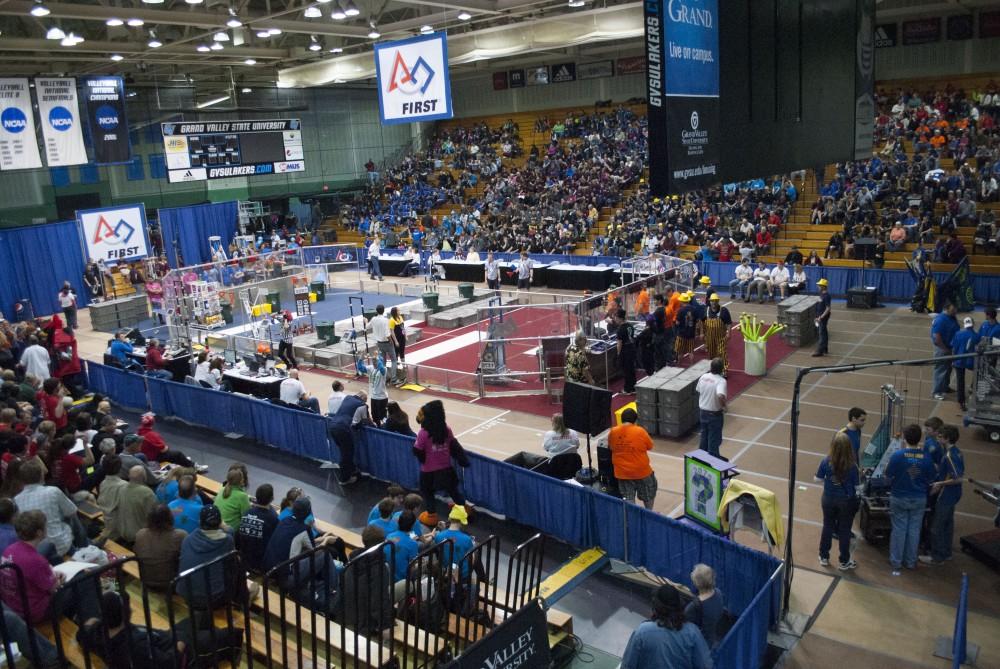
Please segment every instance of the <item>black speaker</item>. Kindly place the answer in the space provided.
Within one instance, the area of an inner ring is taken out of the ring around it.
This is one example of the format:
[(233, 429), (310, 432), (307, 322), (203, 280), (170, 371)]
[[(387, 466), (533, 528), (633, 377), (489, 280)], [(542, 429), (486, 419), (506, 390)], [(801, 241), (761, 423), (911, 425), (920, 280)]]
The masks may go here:
[(876, 239), (869, 237), (864, 238), (859, 238), (855, 240), (853, 252), (855, 260), (865, 260), (869, 261), (874, 260), (875, 255)]
[(876, 288), (872, 288), (857, 286), (848, 289), (847, 294), (847, 302), (846, 306), (849, 308), (856, 308), (871, 309), (876, 308), (878, 301), (878, 292)]
[(566, 427), (593, 436), (611, 428), (611, 392), (605, 389), (594, 386), (567, 381), (564, 386), (563, 403), (563, 416)]
[(605, 490), (610, 494), (617, 495), (618, 491), (617, 480), (614, 475), (611, 450), (607, 447), (598, 445), (597, 450), (598, 472), (598, 479)]

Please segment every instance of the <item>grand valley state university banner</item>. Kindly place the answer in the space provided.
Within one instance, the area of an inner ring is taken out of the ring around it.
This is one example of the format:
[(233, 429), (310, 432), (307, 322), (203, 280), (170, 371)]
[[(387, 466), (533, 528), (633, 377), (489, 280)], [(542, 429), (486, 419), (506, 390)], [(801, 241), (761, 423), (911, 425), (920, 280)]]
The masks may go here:
[(83, 87), (87, 119), (90, 127), (94, 150), (94, 163), (99, 164), (108, 164), (125, 163), (131, 159), (128, 129), (125, 112), (125, 99), (124, 82), (121, 77), (108, 76), (86, 78)]
[(42, 167), (37, 141), (30, 92), (29, 82), (27, 78), (0, 78), (0, 170), (13, 170), (38, 168)]
[(53, 167), (80, 165), (88, 162), (85, 145), (83, 139), (75, 79), (71, 78), (35, 78), (38, 106), (48, 166)]
[(676, 194), (717, 183), (720, 153), (719, 138), (719, 45), (717, 0), (645, 0), (645, 19), (651, 192), (655, 195)]

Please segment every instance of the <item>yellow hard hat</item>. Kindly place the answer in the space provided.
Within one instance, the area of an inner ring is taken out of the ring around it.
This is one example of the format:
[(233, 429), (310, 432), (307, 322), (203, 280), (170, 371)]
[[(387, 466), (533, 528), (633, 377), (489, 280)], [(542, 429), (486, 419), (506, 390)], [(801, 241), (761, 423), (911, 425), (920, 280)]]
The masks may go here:
[(690, 302), (691, 298), (691, 296), (687, 293), (681, 293), (679, 297), (679, 301), (682, 302)]
[(704, 285), (709, 285), (711, 284), (711, 280), (707, 275), (703, 275), (700, 279), (699, 282)]
[(709, 298), (710, 301), (719, 301), (720, 299), (719, 294), (717, 293), (713, 293)]
[(656, 204), (660, 202), (661, 201), (660, 198), (654, 198), (653, 201), (654, 204)]
[(822, 278), (817, 281), (817, 285), (820, 286), (828, 286), (828, 282), (826, 278)]

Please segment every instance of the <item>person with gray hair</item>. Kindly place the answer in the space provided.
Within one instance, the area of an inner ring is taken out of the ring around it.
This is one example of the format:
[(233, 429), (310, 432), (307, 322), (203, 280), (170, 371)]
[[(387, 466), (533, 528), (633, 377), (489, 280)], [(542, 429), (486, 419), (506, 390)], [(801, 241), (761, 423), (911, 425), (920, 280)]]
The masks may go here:
[(147, 341), (145, 363), (146, 375), (156, 378), (166, 380), (171, 380), (173, 376), (172, 372), (167, 369), (167, 361), (169, 357), (165, 355), (159, 339), (152, 338)]
[(595, 384), (587, 354), (587, 338), (584, 332), (578, 330), (575, 335), (573, 343), (567, 348), (565, 356), (565, 372), (566, 380), (578, 383)]
[(711, 567), (705, 564), (699, 563), (694, 566), (690, 575), (691, 580), (696, 589), (696, 596), (684, 609), (685, 620), (698, 626), (709, 648), (714, 648), (720, 640), (719, 625), (725, 611), (724, 601), (721, 592), (715, 588), (715, 572)]
[(138, 531), (146, 526), (149, 513), (158, 501), (153, 490), (145, 483), (146, 468), (142, 465), (134, 465), (128, 471), (128, 485), (121, 494), (118, 511), (118, 529), (122, 540), (131, 545), (135, 540)]

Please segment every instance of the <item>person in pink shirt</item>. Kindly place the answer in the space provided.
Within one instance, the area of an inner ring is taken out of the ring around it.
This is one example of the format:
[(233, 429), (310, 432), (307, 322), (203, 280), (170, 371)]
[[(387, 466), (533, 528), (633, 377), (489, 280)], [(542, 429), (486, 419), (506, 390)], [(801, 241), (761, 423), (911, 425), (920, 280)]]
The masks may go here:
[(421, 427), (413, 447), (413, 452), (420, 463), (420, 491), (424, 499), (428, 524), (421, 517), (421, 522), (428, 526), (436, 524), (436, 504), (435, 493), (440, 490), (446, 491), (456, 505), (465, 505), (465, 499), (459, 488), (458, 476), (452, 464), (452, 457), (463, 467), (469, 464), (468, 457), (446, 423), (444, 406), (440, 400), (434, 400), (422, 406), (415, 418)]
[(4, 563), (12, 563), (18, 567), (23, 578), (27, 598), (28, 612), (23, 611), (23, 604), (19, 591), (15, 569), (6, 569), (0, 571), (0, 592), (4, 605), (11, 609), (30, 624), (35, 625), (47, 618), (53, 594), (63, 582), (63, 576), (54, 572), (48, 561), (38, 552), (37, 547), (46, 537), (46, 517), (40, 510), (23, 511), (15, 518), (14, 525), (18, 540), (6, 548), (3, 552), (2, 559)]

